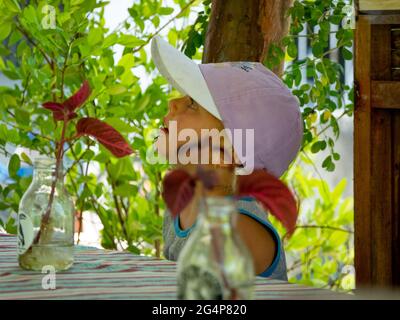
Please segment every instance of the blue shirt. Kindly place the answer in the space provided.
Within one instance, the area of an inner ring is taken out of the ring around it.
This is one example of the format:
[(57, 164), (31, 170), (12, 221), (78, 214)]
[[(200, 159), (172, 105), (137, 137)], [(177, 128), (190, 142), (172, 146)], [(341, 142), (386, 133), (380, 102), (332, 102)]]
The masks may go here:
[[(268, 219), (268, 214), (257, 202), (253, 197), (242, 197), (237, 202), (237, 209), (240, 214), (244, 214), (254, 219), (261, 224), (270, 232), (274, 239), (276, 244), (276, 250), (274, 259), (271, 265), (258, 276), (287, 281), (286, 263), (284, 251), (281, 243), (281, 239), (275, 229), (270, 223)], [(173, 220), (169, 212), (164, 213), (163, 228), (164, 250), (163, 252), (165, 257), (170, 260), (177, 261), (179, 254), (189, 237), (194, 226), (185, 230), (180, 229), (179, 216), (174, 219)]]

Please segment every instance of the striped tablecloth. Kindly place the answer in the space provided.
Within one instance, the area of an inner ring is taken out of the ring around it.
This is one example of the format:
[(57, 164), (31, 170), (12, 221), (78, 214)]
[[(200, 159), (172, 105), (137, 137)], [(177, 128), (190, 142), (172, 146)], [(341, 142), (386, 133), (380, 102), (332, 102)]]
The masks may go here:
[[(20, 269), (17, 262), (16, 249), (16, 236), (0, 234), (0, 299), (143, 299), (176, 299), (176, 266), (174, 262), (135, 255), (126, 252), (108, 251), (89, 247), (75, 246), (75, 264), (69, 271), (56, 273), (56, 290), (43, 290), (42, 285), (42, 280), (45, 275), (38, 272), (30, 272)], [(301, 286), (271, 279), (257, 278), (256, 283), (256, 299), (343, 299), (348, 295), (338, 294), (331, 291)]]

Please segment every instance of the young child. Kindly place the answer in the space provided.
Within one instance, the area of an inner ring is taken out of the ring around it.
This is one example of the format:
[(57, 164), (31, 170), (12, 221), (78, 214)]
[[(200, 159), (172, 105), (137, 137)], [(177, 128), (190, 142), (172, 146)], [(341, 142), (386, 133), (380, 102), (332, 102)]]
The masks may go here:
[[(159, 133), (169, 138), (159, 141), (171, 141), (171, 134), (177, 135), (185, 129), (192, 129), (200, 138), (203, 129), (232, 130), (241, 130), (251, 137), (243, 143), (242, 139), (230, 138), (234, 153), (233, 159), (243, 167), (242, 173), (249, 173), (255, 169), (264, 169), (278, 178), (282, 175), (297, 154), (302, 140), (303, 126), (298, 101), (284, 85), (280, 79), (260, 63), (242, 62), (234, 62), (198, 65), (156, 35), (152, 42), (152, 57), (159, 71), (184, 97), (169, 101), (169, 112), (164, 119), (164, 126)], [(252, 255), (256, 274), (265, 277), (287, 280), (285, 257), (279, 236), (268, 220), (268, 214), (251, 196), (237, 200), (238, 219), (236, 228)], [(176, 261), (180, 252), (189, 237), (197, 218), (194, 199), (174, 220), (169, 213), (164, 215), (163, 232), (165, 258)], [(178, 140), (175, 146), (167, 145), (157, 147), (163, 151), (169, 160), (187, 142)], [(231, 181), (227, 181), (221, 188), (230, 194)], [(184, 167), (193, 165), (180, 163)], [(247, 150), (244, 156), (242, 149)], [(170, 129), (175, 126), (174, 133)]]

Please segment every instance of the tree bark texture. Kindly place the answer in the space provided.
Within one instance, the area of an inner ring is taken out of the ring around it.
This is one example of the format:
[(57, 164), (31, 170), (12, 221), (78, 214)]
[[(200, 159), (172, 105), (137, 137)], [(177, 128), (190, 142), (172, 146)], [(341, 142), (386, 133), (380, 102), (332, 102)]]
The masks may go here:
[[(244, 61), (263, 62), (268, 51), (268, 48), (271, 43), (277, 43), (288, 33), (289, 20), (286, 16), (287, 9), (292, 5), (292, 0), (213, 0), (211, 14), (205, 43), (205, 47), (203, 57), (203, 63), (212, 63), (228, 61)], [(280, 76), (283, 70), (283, 62), (280, 66), (276, 67), (273, 71)]]

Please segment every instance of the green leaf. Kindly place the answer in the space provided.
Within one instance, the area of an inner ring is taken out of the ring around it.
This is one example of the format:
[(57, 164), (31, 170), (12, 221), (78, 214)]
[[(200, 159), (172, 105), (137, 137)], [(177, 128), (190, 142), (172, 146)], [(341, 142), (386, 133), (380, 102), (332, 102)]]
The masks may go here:
[(14, 13), (17, 13), (21, 11), (20, 5), (19, 5), (17, 0), (3, 0), (8, 10)]
[(108, 162), (110, 158), (107, 154), (103, 153), (99, 153), (93, 160), (101, 163), (104, 163)]
[(311, 148), (312, 153), (316, 153), (322, 150), (325, 150), (327, 145), (325, 141), (321, 140), (322, 141), (318, 141), (313, 144)]
[(331, 195), (332, 197), (333, 202), (334, 202), (336, 206), (338, 202), (343, 194), (344, 191), (346, 187), (346, 180), (344, 177), (336, 186)]
[(126, 158), (122, 158), (118, 159), (116, 163), (110, 163), (107, 165), (108, 171), (111, 177), (115, 180), (122, 179), (120, 180), (126, 181), (126, 178), (129, 177), (129, 179), (134, 179), (136, 175), (131, 162), (129, 158), (127, 156)]
[(169, 15), (173, 13), (174, 11), (174, 9), (170, 7), (161, 7), (158, 12), (161, 15)]
[(126, 109), (120, 106), (115, 106), (117, 107), (112, 107), (107, 109), (107, 113), (108, 113), (114, 117), (125, 117), (126, 115)]
[(95, 191), (96, 198), (97, 196), (98, 198), (102, 196), (103, 192), (103, 185), (104, 184), (100, 183), (96, 186)]
[(2, 23), (0, 26), (0, 42), (7, 38), (9, 35), (11, 31), (11, 26), (13, 26), (9, 23)]
[(332, 161), (332, 158), (333, 157), (329, 156), (323, 161), (322, 166), (322, 167), (326, 169), (326, 170), (331, 172), (335, 170), (335, 165)]
[(176, 45), (178, 38), (178, 34), (176, 30), (177, 29), (171, 29), (168, 34), (168, 39), (169, 43), (173, 46), (177, 46)]
[(330, 119), (330, 124), (331, 126), (336, 139), (338, 139), (340, 132), (340, 128), (336, 119), (332, 116)]
[(145, 43), (144, 41), (132, 35), (128, 35), (122, 34), (124, 35), (121, 35), (118, 41), (119, 44), (125, 46), (129, 48), (131, 48), (142, 45)]
[(125, 183), (121, 185), (116, 187), (114, 190), (114, 194), (119, 196), (126, 197), (130, 197), (136, 195), (138, 191), (138, 187), (133, 185), (127, 184), (129, 183)]
[(142, 253), (140, 249), (137, 246), (130, 244), (127, 249), (127, 250), (133, 254), (138, 255)]
[(311, 89), (311, 86), (308, 84), (303, 84), (300, 88), (301, 91), (307, 91)]
[(328, 242), (332, 247), (337, 248), (341, 245), (345, 243), (348, 239), (349, 236), (348, 233), (339, 231), (335, 231), (337, 232), (333, 232), (333, 233), (329, 239)]
[(135, 76), (134, 75), (130, 69), (128, 69), (120, 76), (121, 84), (129, 88), (132, 85), (137, 82), (139, 78), (138, 78)]
[(147, 94), (142, 97), (139, 102), (136, 109), (136, 112), (141, 112), (145, 110), (149, 104), (151, 99), (150, 95)]
[(88, 161), (92, 160), (94, 158), (95, 154), (93, 151), (94, 150), (89, 149), (88, 150), (87, 149), (82, 157), (83, 160), (87, 160)]
[(119, 95), (125, 93), (127, 90), (128, 89), (124, 86), (120, 84), (115, 84), (107, 89), (107, 92), (111, 95)]
[(4, 63), (4, 61), (2, 57), (0, 57), (0, 71), (3, 71), (6, 67)]
[(351, 51), (346, 48), (343, 47), (342, 50), (342, 55), (345, 60), (351, 60), (353, 57), (353, 55)]
[(287, 73), (286, 75), (285, 73), (284, 80), (285, 84), (290, 88), (294, 87), (293, 86), (293, 82), (294, 80), (291, 74)]
[(103, 46), (103, 48), (107, 48), (111, 46), (112, 46), (118, 42), (118, 36), (114, 33), (113, 33), (109, 35), (104, 39)]
[(127, 133), (136, 132), (137, 130), (136, 128), (132, 127), (124, 121), (118, 118), (109, 118), (104, 121), (107, 123), (117, 130), (118, 131), (123, 133)]
[(132, 7), (127, 9), (129, 10), (128, 11), (131, 17), (134, 18), (138, 16), (138, 12)]
[(153, 16), (152, 22), (156, 29), (157, 28), (158, 28), (160, 23), (160, 19), (159, 16), (155, 16), (154, 18)]
[(118, 63), (119, 66), (123, 66), (125, 69), (129, 69), (133, 67), (135, 64), (135, 59), (133, 55), (134, 54), (128, 53), (121, 57), (121, 58)]
[(320, 42), (316, 42), (312, 47), (312, 52), (315, 57), (319, 57), (322, 56), (322, 55), (324, 51), (324, 47), (322, 43)]
[(27, 156), (25, 152), (23, 152), (22, 151), (21, 156), (23, 160), (23, 161), (32, 166), (33, 164), (31, 160), (28, 155)]
[(81, 4), (85, 1), (83, 0), (71, 0), (71, 6), (76, 6)]
[(15, 118), (17, 122), (17, 123), (21, 124), (25, 126), (29, 126), (30, 120), (30, 113), (25, 110), (21, 109), (17, 109), (15, 112)]
[(16, 220), (10, 217), (7, 222), (5, 226), (5, 229), (7, 233), (12, 234), (17, 234), (17, 227)]
[(89, 31), (88, 38), (88, 43), (91, 47), (92, 46), (99, 44), (103, 39), (103, 30), (99, 28), (94, 28)]
[(297, 57), (298, 51), (297, 47), (294, 41), (291, 41), (288, 46), (287, 48), (287, 52), (290, 57), (295, 58)]
[(295, 85), (298, 86), (301, 84), (302, 79), (302, 75), (300, 70), (298, 67), (294, 69), (293, 72), (294, 77)]
[(20, 141), (20, 137), (18, 131), (15, 129), (8, 129), (7, 132), (7, 138), (8, 142), (15, 144), (18, 144)]
[(21, 162), (19, 157), (17, 154), (13, 154), (11, 158), (10, 159), (8, 167), (9, 176), (12, 178), (16, 178), (17, 177), (17, 173), (20, 168), (20, 164)]

